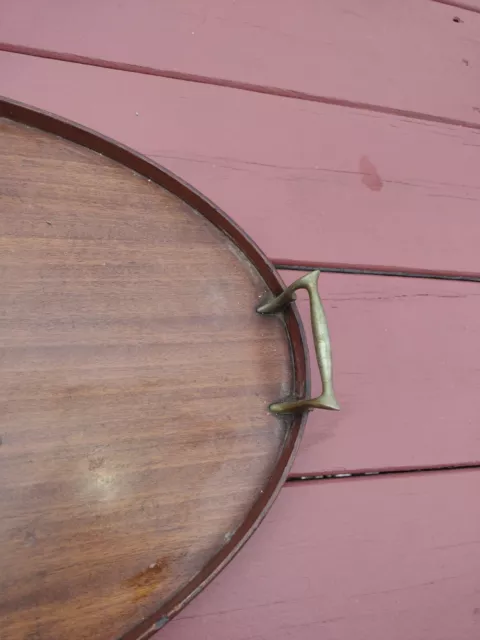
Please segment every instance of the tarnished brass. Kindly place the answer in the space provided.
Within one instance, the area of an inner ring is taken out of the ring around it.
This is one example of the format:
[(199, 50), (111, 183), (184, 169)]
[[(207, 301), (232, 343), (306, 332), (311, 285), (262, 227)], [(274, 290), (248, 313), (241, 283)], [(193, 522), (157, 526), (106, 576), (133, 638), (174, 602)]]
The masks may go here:
[(312, 328), (317, 361), (322, 382), (322, 394), (315, 398), (282, 402), (272, 404), (269, 409), (274, 413), (291, 413), (318, 408), (333, 410), (340, 410), (333, 389), (331, 347), (329, 333), (325, 314), (318, 291), (318, 279), (321, 271), (316, 270), (302, 277), (293, 283), (279, 296), (257, 308), (257, 312), (264, 314), (271, 314), (279, 312), (296, 299), (295, 291), (299, 289), (306, 289), (309, 296)]

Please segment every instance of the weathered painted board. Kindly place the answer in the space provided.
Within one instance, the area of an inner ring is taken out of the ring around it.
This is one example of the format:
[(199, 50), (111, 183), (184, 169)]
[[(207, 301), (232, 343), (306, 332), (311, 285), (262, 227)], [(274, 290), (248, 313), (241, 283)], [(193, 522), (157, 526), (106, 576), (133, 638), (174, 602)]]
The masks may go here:
[(480, 16), (472, 12), (423, 0), (337, 0), (333, 2), (313, 2), (309, 0), (256, 0), (225, 2), (221, 0), (181, 0), (174, 2), (91, 0), (75, 3), (58, 0), (3, 0), (0, 27), (0, 40), (11, 45), (19, 45), (133, 65), (143, 65), (162, 72), (173, 72), (308, 94), (316, 98), (374, 105), (384, 108), (418, 112), (480, 124), (480, 88), (476, 78), (480, 55)]
[[(325, 307), (331, 335), (336, 394), (341, 405), (341, 412), (314, 411), (310, 413), (302, 444), (293, 469), (294, 474), (342, 473), (350, 471), (425, 467), (480, 462), (479, 390), (480, 376), (479, 354), (480, 336), (480, 283), (452, 282), (438, 280), (331, 274), (320, 276), (319, 288)], [(320, 391), (320, 381), (311, 339), (308, 298), (305, 292), (298, 292), (298, 303), (309, 340), (314, 393)], [(303, 274), (282, 271), (282, 276), (288, 284)]]

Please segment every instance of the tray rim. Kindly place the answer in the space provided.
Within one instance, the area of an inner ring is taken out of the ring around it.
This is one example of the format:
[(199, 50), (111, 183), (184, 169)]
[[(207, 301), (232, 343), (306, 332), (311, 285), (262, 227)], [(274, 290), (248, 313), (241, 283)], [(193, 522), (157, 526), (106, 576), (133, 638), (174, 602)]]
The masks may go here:
[[(101, 154), (143, 176), (170, 192), (203, 216), (228, 237), (255, 268), (274, 296), (279, 295), (286, 287), (275, 267), (250, 237), (223, 211), (193, 187), (170, 171), (130, 148), (100, 133), (52, 113), (0, 96), (0, 117), (52, 134)], [(281, 452), (259, 498), (253, 503), (240, 526), (231, 538), (188, 583), (152, 614), (123, 635), (119, 640), (146, 640), (168, 623), (172, 619), (208, 585), (235, 556), (255, 531), (272, 506), (287, 478), (300, 443), (308, 416), (308, 411), (294, 416), (285, 438)], [(287, 336), (293, 369), (293, 384), (296, 396), (303, 399), (310, 391), (310, 380), (308, 354), (303, 326), (295, 305), (290, 305), (284, 316)]]

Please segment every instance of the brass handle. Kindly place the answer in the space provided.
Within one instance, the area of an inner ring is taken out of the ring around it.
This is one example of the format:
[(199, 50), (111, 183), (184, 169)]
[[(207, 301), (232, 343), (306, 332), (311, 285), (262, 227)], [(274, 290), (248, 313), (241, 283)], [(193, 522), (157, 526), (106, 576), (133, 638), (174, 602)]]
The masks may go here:
[(333, 388), (332, 369), (332, 359), (329, 333), (325, 314), (318, 291), (318, 279), (320, 274), (320, 270), (315, 270), (297, 280), (285, 289), (279, 296), (257, 308), (257, 312), (264, 314), (272, 314), (281, 310), (296, 299), (295, 291), (299, 289), (306, 289), (309, 295), (311, 320), (317, 361), (322, 383), (322, 394), (315, 398), (275, 403), (269, 407), (272, 412), (281, 414), (321, 408), (331, 410), (339, 410), (339, 406), (336, 400)]

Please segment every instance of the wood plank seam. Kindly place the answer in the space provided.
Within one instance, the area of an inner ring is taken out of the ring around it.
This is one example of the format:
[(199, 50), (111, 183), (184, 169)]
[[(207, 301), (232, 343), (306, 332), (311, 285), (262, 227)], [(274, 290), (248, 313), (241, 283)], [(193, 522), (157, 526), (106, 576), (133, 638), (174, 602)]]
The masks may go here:
[(473, 462), (471, 463), (449, 465), (435, 465), (412, 467), (401, 467), (389, 469), (366, 470), (352, 471), (344, 473), (329, 473), (302, 475), (303, 474), (290, 474), (286, 482), (297, 484), (304, 482), (315, 482), (327, 480), (338, 480), (350, 478), (363, 478), (375, 476), (396, 475), (422, 473), (442, 473), (454, 471), (474, 469), (480, 469), (480, 462)]
[(480, 14), (480, 6), (476, 6), (466, 2), (459, 2), (455, 0), (432, 0), (433, 2), (460, 9)]
[(0, 51), (33, 57), (48, 59), (101, 68), (166, 78), (176, 80), (240, 90), (249, 92), (299, 100), (388, 115), (398, 116), (422, 121), (462, 127), (480, 131), (480, 123), (430, 114), (411, 110), (401, 109), (359, 101), (355, 101), (327, 96), (322, 96), (296, 90), (284, 89), (276, 87), (212, 77), (165, 69), (157, 69), (147, 66), (125, 63), (79, 55), (52, 51), (44, 49), (0, 42)]
[(480, 276), (475, 274), (447, 271), (419, 270), (410, 270), (399, 267), (385, 267), (379, 268), (371, 266), (335, 265), (328, 263), (319, 262), (315, 264), (301, 264), (295, 261), (290, 264), (287, 261), (277, 262), (273, 260), (274, 265), (278, 270), (295, 271), (311, 271), (317, 269), (327, 273), (333, 273), (353, 275), (367, 275), (389, 277), (396, 277), (440, 280), (473, 282), (480, 282)]

